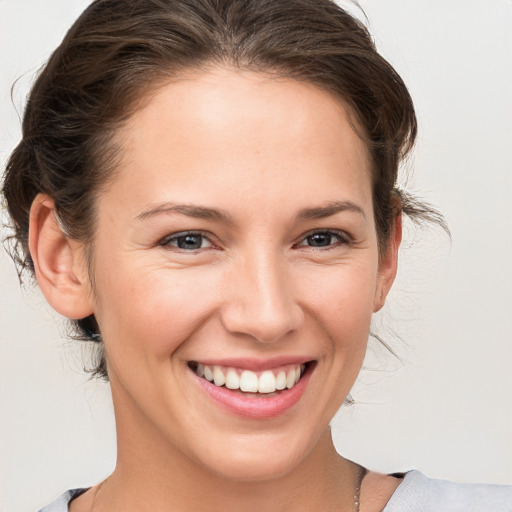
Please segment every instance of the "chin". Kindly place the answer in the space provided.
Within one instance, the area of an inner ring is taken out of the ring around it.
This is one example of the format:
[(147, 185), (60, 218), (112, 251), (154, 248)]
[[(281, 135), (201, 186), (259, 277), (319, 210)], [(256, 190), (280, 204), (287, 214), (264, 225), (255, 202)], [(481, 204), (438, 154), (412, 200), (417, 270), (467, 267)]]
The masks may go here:
[(310, 439), (301, 441), (292, 438), (288, 439), (276, 438), (270, 433), (262, 435), (250, 435), (245, 438), (237, 440), (232, 438), (228, 447), (215, 443), (207, 455), (208, 460), (203, 456), (201, 463), (212, 472), (229, 480), (244, 482), (260, 482), (282, 478), (296, 469), (309, 454), (314, 447)]

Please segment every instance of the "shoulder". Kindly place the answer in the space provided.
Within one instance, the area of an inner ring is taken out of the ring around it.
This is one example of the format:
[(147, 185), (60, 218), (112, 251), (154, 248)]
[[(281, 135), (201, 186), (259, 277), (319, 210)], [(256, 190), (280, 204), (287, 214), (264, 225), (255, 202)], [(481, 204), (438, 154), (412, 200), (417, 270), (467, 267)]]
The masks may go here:
[(67, 491), (60, 496), (49, 504), (38, 511), (39, 512), (68, 512), (69, 508), (68, 508), (70, 501), (79, 496), (85, 492), (88, 488), (82, 488), (80, 489), (72, 489)]
[(391, 497), (383, 512), (512, 512), (512, 486), (504, 485), (478, 484), (464, 484), (428, 478), (419, 471), (411, 471), (406, 473), (403, 480)]

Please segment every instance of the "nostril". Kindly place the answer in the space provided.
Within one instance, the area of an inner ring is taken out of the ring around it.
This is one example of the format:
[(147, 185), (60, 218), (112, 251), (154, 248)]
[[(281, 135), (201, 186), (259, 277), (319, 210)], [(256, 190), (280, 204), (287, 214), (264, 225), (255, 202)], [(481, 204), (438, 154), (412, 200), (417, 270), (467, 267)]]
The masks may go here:
[(233, 334), (248, 336), (258, 341), (265, 343), (274, 343), (286, 337), (299, 329), (303, 321), (303, 316), (302, 312), (298, 306), (293, 305), (289, 308), (277, 308), (270, 310), (251, 310), (250, 307), (239, 304), (234, 304), (224, 310), (222, 314), (222, 323), (226, 330)]
[(290, 286), (291, 280), (287, 278), (281, 264), (272, 255), (259, 253), (248, 257), (229, 291), (228, 297), (220, 311), (220, 319), (226, 330), (233, 334), (247, 336), (264, 343), (272, 343), (278, 341), (300, 328), (304, 320), (304, 313), (294, 294), (294, 287)]

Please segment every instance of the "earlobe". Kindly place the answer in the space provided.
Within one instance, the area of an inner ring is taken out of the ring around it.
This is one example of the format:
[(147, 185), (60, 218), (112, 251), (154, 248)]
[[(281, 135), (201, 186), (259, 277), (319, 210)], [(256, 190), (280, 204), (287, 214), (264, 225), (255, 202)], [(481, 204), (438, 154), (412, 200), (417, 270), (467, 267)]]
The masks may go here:
[(54, 202), (50, 197), (44, 194), (39, 194), (32, 203), (30, 214), (29, 237), (29, 249), (33, 261), (37, 283), (51, 306), (59, 313), (69, 318), (77, 319), (86, 317), (93, 313), (88, 275), (80, 244), (68, 238), (59, 224), (56, 214)]
[(382, 254), (379, 264), (379, 268), (376, 291), (374, 301), (374, 312), (378, 311), (384, 306), (386, 298), (396, 277), (398, 261), (398, 253), (402, 238), (402, 214), (400, 211), (396, 216), (389, 241), (384, 254)]

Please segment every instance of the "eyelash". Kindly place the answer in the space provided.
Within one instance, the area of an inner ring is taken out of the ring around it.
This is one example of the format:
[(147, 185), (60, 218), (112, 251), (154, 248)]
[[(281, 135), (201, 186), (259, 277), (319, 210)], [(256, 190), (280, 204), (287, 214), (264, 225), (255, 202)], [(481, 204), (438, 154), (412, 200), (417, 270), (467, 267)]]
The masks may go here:
[[(345, 232), (336, 230), (326, 229), (306, 233), (300, 240), (291, 246), (295, 249), (302, 247), (306, 247), (314, 249), (327, 250), (343, 245), (350, 245), (353, 241)], [(174, 247), (178, 250), (187, 253), (195, 253), (200, 250), (205, 249), (212, 249), (216, 247), (210, 239), (208, 233), (197, 231), (183, 231), (166, 237), (159, 242), (159, 245), (165, 247)], [(207, 241), (209, 247), (199, 247), (189, 248), (179, 247), (179, 242), (182, 238), (184, 242), (187, 237), (201, 237), (202, 242)], [(329, 243), (328, 245), (307, 245), (303, 242), (312, 242), (311, 238), (319, 235), (330, 237), (330, 242), (335, 238), (338, 240), (334, 243)]]
[[(173, 234), (166, 237), (159, 242), (159, 245), (165, 247), (174, 247), (178, 250), (183, 252), (187, 252), (194, 253), (202, 249), (210, 249), (215, 248), (215, 245), (210, 241), (208, 233), (197, 231), (185, 231)], [(178, 244), (180, 239), (185, 239), (188, 237), (202, 237), (202, 241), (206, 241), (211, 245), (208, 247), (202, 247), (190, 249), (179, 247)], [(176, 241), (176, 245), (172, 243)]]
[[(320, 229), (312, 232), (306, 233), (298, 242), (293, 245), (294, 248), (305, 247), (312, 249), (328, 250), (342, 245), (350, 245), (352, 241), (351, 237), (346, 233), (342, 231), (330, 229)], [(336, 238), (338, 240), (334, 243), (330, 243), (324, 246), (320, 245), (316, 246), (312, 245), (308, 245), (302, 244), (309, 239), (317, 235), (328, 236), (332, 238)]]

